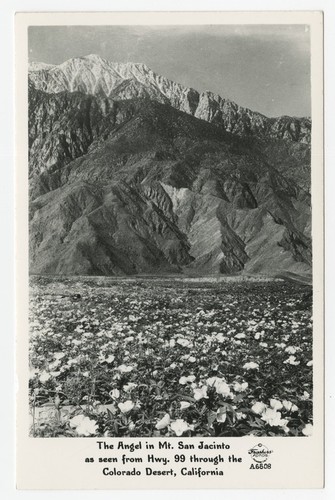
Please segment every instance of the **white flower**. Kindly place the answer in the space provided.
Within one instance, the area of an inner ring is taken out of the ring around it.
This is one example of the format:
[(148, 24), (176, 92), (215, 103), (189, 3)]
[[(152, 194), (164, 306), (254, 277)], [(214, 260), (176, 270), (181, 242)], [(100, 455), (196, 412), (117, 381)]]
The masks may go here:
[(91, 435), (95, 435), (97, 431), (97, 427), (98, 427), (95, 420), (92, 420), (88, 417), (84, 415), (78, 415), (74, 417), (69, 421), (71, 427), (74, 428), (79, 435), (87, 436)]
[(274, 399), (270, 399), (270, 405), (274, 410), (278, 410), (282, 409), (283, 405), (282, 404), (279, 400)]
[(207, 386), (205, 385), (200, 388), (194, 389), (194, 398), (196, 401), (200, 400), (204, 398), (208, 398), (207, 393)]
[(58, 367), (60, 364), (61, 366), (61, 361), (59, 360), (55, 360), (55, 361), (49, 364), (49, 370), (51, 371)]
[(115, 357), (114, 355), (109, 355), (104, 361), (107, 363), (112, 363), (114, 361)]
[(215, 385), (216, 382), (222, 380), (224, 381), (224, 379), (220, 379), (219, 377), (211, 377), (209, 378), (208, 378), (206, 382), (207, 382), (207, 385), (211, 387)]
[(285, 363), (283, 364), (299, 365), (300, 363), (300, 361), (296, 361), (296, 356), (292, 356), (292, 355), (282, 363)]
[(309, 361), (307, 364), (308, 367), (313, 366), (313, 361)]
[(132, 366), (128, 366), (123, 364), (119, 366), (118, 367), (117, 369), (122, 373), (127, 373), (133, 370), (133, 367)]
[(177, 363), (172, 363), (170, 366), (171, 369), (175, 369), (177, 365), (175, 364)]
[(222, 407), (218, 409), (217, 412), (216, 418), (217, 422), (224, 423), (226, 420), (227, 416), (225, 408), (222, 408)]
[(294, 412), (298, 411), (298, 407), (291, 402), (286, 400), (283, 400), (282, 402), (283, 406), (286, 410), (290, 412)]
[(181, 355), (180, 360), (186, 361), (189, 360), (190, 356), (191, 355), (187, 354), (182, 356)]
[(41, 373), (39, 377), (40, 381), (43, 383), (47, 382), (51, 377), (51, 376), (48, 372), (44, 371), (42, 372)]
[(243, 368), (246, 370), (254, 369), (258, 369), (259, 367), (259, 365), (257, 363), (253, 362), (248, 362), (243, 365)]
[(172, 349), (174, 347), (176, 342), (175, 339), (171, 339), (169, 342), (169, 345)]
[(216, 393), (220, 394), (224, 396), (228, 396), (230, 393), (230, 388), (229, 386), (226, 382), (224, 378), (215, 377), (211, 377), (207, 379), (207, 385), (211, 387), (215, 387), (216, 391)]
[(165, 415), (162, 419), (158, 421), (155, 427), (159, 430), (166, 428), (170, 423), (170, 416), (169, 414), (165, 414)]
[(306, 391), (304, 391), (303, 396), (302, 395), (300, 399), (304, 401), (304, 400), (308, 400), (310, 398), (310, 394)]
[(36, 374), (38, 374), (38, 369), (34, 368), (30, 368), (29, 373), (29, 378), (31, 378), (31, 379), (35, 377)]
[(236, 412), (236, 418), (238, 421), (242, 419), (244, 419), (248, 416), (244, 413), (242, 412)]
[(280, 412), (272, 408), (267, 408), (264, 413), (263, 413), (261, 418), (271, 426), (278, 426), (285, 427), (288, 422), (288, 420), (280, 418), (282, 417), (282, 416)]
[(136, 389), (137, 385), (138, 384), (132, 383), (131, 382), (123, 386), (123, 390), (126, 392), (131, 392), (135, 387)]
[(248, 387), (248, 383), (246, 382), (240, 384), (239, 382), (235, 381), (234, 384), (233, 388), (235, 391), (236, 392), (244, 392)]
[(246, 338), (246, 335), (244, 333), (240, 333), (234, 336), (236, 337), (234, 338), (238, 339), (242, 339)]
[(267, 407), (268, 406), (261, 402), (256, 402), (251, 408), (252, 411), (257, 414), (261, 414), (265, 411)]
[(54, 354), (54, 358), (58, 360), (62, 359), (65, 355), (63, 352), (57, 352), (55, 353)]
[(118, 399), (120, 396), (120, 391), (118, 389), (114, 389), (109, 393), (113, 399)]
[(289, 353), (287, 354), (292, 354), (292, 355), (296, 353), (297, 349), (296, 348), (292, 346), (288, 346), (287, 348), (286, 346), (285, 352)]
[(223, 333), (219, 332), (221, 333), (218, 333), (216, 336), (216, 340), (220, 343), (222, 343), (228, 338), (224, 336)]
[(228, 384), (223, 380), (220, 380), (220, 379), (215, 382), (214, 386), (216, 390), (216, 393), (224, 396), (228, 396), (230, 393), (230, 388)]
[(313, 433), (313, 425), (311, 424), (306, 424), (304, 428), (303, 430), (302, 428), (302, 433), (306, 436), (311, 436)]
[(191, 344), (187, 339), (183, 338), (179, 338), (177, 341), (178, 344), (184, 347), (187, 347), (191, 345)]
[(190, 383), (194, 382), (196, 378), (194, 375), (191, 375), (187, 377), (183, 376), (179, 379), (179, 383), (182, 385), (184, 385), (189, 382)]
[(192, 404), (186, 401), (181, 401), (180, 404), (180, 409), (183, 410), (189, 408), (191, 405)]
[(170, 426), (171, 430), (178, 436), (180, 436), (185, 432), (189, 430), (193, 430), (194, 429), (194, 425), (190, 425), (185, 421), (182, 419), (178, 419), (174, 421), (170, 424)]
[(121, 412), (125, 414), (129, 412), (134, 408), (134, 404), (131, 400), (127, 400), (127, 401), (123, 403), (119, 403), (118, 406)]
[(192, 356), (191, 355), (188, 361), (192, 363), (194, 363), (196, 360), (196, 358)]

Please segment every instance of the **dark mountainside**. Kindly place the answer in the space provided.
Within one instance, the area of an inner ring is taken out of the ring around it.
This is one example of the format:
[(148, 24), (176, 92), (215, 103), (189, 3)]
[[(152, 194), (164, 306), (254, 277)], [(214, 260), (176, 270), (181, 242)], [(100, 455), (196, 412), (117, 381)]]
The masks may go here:
[(156, 75), (143, 65), (109, 63), (95, 56), (71, 60), (59, 66), (34, 65), (30, 73), (29, 88), (30, 262), (30, 272), (44, 274), (117, 275), (147, 273), (189, 273), (193, 274), (240, 273), (273, 275), (287, 273), (309, 275), (311, 270), (310, 207), (310, 120), (286, 117), (267, 118), (210, 93), (201, 94)]

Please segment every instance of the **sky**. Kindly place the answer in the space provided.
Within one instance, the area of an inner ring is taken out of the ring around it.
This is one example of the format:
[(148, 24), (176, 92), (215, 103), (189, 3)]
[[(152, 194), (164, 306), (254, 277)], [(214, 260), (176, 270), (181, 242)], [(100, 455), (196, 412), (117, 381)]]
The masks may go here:
[(115, 62), (143, 62), (155, 72), (184, 85), (200, 91), (208, 90), (235, 101), (240, 105), (262, 113), (270, 117), (285, 115), (296, 116), (310, 116), (310, 40), (308, 26), (300, 25), (208, 25), (204, 26), (33, 26), (29, 28), (29, 60), (54, 64), (59, 64), (73, 57), (97, 54), (106, 59)]

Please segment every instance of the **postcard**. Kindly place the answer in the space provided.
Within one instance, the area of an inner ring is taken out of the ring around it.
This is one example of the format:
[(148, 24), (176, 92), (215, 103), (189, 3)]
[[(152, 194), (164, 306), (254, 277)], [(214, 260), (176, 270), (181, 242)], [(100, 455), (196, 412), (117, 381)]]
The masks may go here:
[(19, 386), (17, 401), (17, 484), (19, 489), (105, 489), (323, 488), (324, 429), (323, 358), (323, 22), (322, 12), (196, 12), (16, 13), (16, 120), (17, 370)]

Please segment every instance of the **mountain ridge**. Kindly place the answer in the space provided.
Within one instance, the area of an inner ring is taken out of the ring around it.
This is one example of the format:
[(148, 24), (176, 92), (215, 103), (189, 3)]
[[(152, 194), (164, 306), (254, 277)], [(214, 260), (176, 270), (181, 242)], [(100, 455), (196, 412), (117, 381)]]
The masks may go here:
[[(201, 92), (184, 86), (155, 73), (143, 63), (114, 63), (95, 55), (91, 55), (70, 59), (59, 65), (46, 66), (41, 63), (32, 63), (29, 73), (29, 79), (37, 89), (50, 93), (81, 91), (88, 94), (98, 94), (117, 99), (140, 97), (146, 92), (146, 97), (165, 103), (169, 102), (173, 107), (206, 121), (222, 124), (227, 131), (241, 136), (249, 134), (259, 137), (265, 135), (272, 138), (278, 138), (296, 142), (310, 143), (311, 120), (307, 117), (296, 118), (284, 116), (275, 118), (269, 118), (262, 114), (240, 106), (233, 102), (209, 91)], [(127, 80), (132, 85), (132, 89), (128, 88), (126, 93), (117, 94), (116, 89)]]

